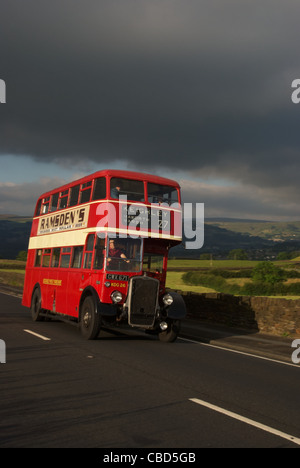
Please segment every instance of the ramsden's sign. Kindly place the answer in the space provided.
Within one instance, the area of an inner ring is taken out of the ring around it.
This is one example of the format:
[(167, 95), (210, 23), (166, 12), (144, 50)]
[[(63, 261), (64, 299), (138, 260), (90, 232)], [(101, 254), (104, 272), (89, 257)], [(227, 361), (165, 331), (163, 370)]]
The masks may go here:
[(62, 231), (77, 229), (81, 229), (87, 227), (88, 218), (89, 212), (89, 206), (87, 206), (82, 208), (70, 210), (56, 214), (47, 215), (41, 218), (40, 217), (37, 235), (39, 235)]

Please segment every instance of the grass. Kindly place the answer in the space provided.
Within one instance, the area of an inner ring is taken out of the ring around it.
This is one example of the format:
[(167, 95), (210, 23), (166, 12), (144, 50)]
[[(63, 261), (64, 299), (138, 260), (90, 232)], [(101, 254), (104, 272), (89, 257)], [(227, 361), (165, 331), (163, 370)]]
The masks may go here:
[(260, 261), (242, 260), (198, 260), (184, 259), (180, 260), (174, 259), (170, 259), (168, 263), (168, 269), (177, 268), (183, 268), (181, 269), (187, 268), (191, 269), (192, 268), (196, 270), (203, 268), (234, 268), (238, 269), (243, 268), (252, 268), (256, 266)]
[(14, 287), (23, 288), (24, 284), (25, 272), (26, 262), (22, 261), (12, 260), (0, 259), (0, 283)]
[(25, 271), (15, 270), (7, 270), (9, 269), (1, 270), (0, 268), (0, 283), (2, 283), (10, 286), (23, 288), (24, 285)]
[(205, 287), (197, 286), (193, 286), (187, 285), (183, 282), (182, 277), (184, 273), (185, 272), (176, 272), (168, 271), (167, 276), (166, 287), (171, 289), (185, 291), (200, 293), (215, 292), (217, 292), (215, 290)]
[[(196, 270), (199, 269), (217, 268), (226, 269), (232, 269), (253, 268), (262, 261), (258, 260), (204, 260), (182, 259), (170, 259), (168, 262), (168, 269), (178, 268), (183, 269), (187, 268)], [(296, 263), (300, 263), (296, 261), (272, 261), (275, 265), (280, 266), (289, 266), (293, 267)]]
[(4, 269), (8, 269), (25, 270), (26, 264), (26, 262), (22, 261), (14, 260), (10, 260), (0, 259), (0, 270)]

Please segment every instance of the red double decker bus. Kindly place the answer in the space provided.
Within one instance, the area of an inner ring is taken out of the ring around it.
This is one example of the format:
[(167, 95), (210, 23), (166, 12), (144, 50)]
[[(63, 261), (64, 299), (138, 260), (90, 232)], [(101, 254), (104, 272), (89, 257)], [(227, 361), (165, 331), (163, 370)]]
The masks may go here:
[(169, 179), (145, 174), (125, 171), (103, 170), (44, 194), (38, 199), (34, 215), (29, 245), (23, 297), (23, 306), (30, 307), (33, 320), (38, 321), (53, 317), (71, 321), (79, 326), (85, 339), (95, 339), (99, 334), (102, 325), (125, 324), (156, 333), (162, 341), (172, 342), (177, 338), (181, 321), (186, 315), (185, 305), (181, 296), (165, 289), (168, 254), (171, 247), (181, 243), (181, 197), (178, 183)]

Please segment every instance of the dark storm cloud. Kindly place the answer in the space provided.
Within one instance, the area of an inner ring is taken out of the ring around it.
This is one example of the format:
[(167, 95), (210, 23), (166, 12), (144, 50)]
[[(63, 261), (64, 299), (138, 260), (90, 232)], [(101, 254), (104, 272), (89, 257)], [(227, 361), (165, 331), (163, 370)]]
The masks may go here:
[(147, 169), (171, 166), (175, 169), (191, 171), (202, 176), (223, 177), (241, 182), (251, 180), (254, 185), (298, 187), (300, 134), (300, 108), (291, 103), (291, 81), (300, 76), (300, 63), (297, 54), (299, 2), (292, 0), (250, 0), (50, 0), (1, 0), (0, 56), (1, 76), (7, 82), (7, 104), (1, 109), (0, 154), (27, 154), (41, 161), (50, 159), (72, 165), (82, 158), (109, 164), (113, 160), (124, 161), (133, 166)]

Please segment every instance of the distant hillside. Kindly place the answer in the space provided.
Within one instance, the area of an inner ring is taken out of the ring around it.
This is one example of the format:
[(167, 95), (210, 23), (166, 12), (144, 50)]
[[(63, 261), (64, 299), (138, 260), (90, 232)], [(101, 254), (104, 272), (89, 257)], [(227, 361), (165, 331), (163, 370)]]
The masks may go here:
[(20, 250), (27, 250), (31, 227), (32, 222), (25, 219), (21, 218), (16, 221), (6, 220), (0, 219), (0, 258), (11, 259), (15, 259)]
[(277, 242), (300, 240), (300, 221), (292, 222), (279, 222), (265, 221), (251, 220), (229, 219), (220, 219), (216, 218), (206, 220), (207, 224), (228, 230), (234, 232), (250, 236), (254, 236)]
[[(264, 252), (271, 256), (272, 254), (276, 255), (281, 251), (291, 251), (300, 250), (300, 222), (283, 223), (249, 220), (238, 220), (222, 219), (208, 219), (205, 223), (205, 242), (203, 248), (199, 250), (185, 250), (182, 245), (171, 249), (171, 257), (186, 257), (199, 258), (200, 254), (207, 252), (212, 253), (217, 256), (224, 256), (229, 250), (240, 248), (254, 252)], [(0, 257), (10, 259), (15, 259), (20, 250), (27, 250), (31, 227), (32, 218), (28, 217), (21, 217), (10, 215), (0, 215)]]
[(174, 257), (190, 257), (199, 258), (200, 254), (208, 252), (218, 256), (237, 248), (254, 251), (261, 250), (270, 250), (274, 248), (274, 242), (257, 236), (250, 236), (247, 234), (231, 231), (205, 222), (204, 233), (204, 245), (201, 249), (195, 250), (185, 250), (182, 245), (172, 248), (170, 254)]

